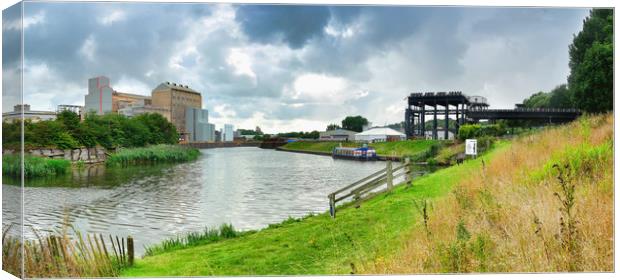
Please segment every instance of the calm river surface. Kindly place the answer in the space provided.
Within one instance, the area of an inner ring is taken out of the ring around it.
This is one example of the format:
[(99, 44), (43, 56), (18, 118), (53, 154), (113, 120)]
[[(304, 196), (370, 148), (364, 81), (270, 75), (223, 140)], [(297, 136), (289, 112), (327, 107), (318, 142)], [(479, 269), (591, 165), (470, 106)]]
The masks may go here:
[[(26, 237), (33, 238), (31, 227), (41, 231), (60, 230), (63, 219), (67, 219), (82, 232), (109, 234), (121, 236), (134, 235), (137, 253), (142, 253), (144, 245), (156, 243), (165, 238), (190, 231), (202, 230), (205, 226), (216, 227), (224, 223), (232, 223), (238, 230), (259, 229), (273, 223), (277, 223), (289, 217), (297, 217), (328, 210), (327, 194), (385, 167), (385, 162), (363, 162), (344, 160), (335, 160), (329, 157), (244, 147), (201, 150), (202, 156), (195, 162), (171, 165), (145, 166), (112, 170), (106, 170), (101, 167), (86, 174), (73, 174), (62, 178), (44, 181), (28, 181), (27, 185), (39, 186), (44, 185), (55, 187), (28, 187), (24, 189)], [(18, 210), (19, 188), (3, 183), (3, 224), (18, 223)]]

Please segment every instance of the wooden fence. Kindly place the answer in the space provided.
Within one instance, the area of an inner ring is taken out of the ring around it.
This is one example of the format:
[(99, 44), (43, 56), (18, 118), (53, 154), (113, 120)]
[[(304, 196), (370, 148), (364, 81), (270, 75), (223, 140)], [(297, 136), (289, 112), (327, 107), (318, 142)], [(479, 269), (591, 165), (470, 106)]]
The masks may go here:
[[(411, 184), (413, 177), (416, 173), (414, 173), (412, 167), (413, 165), (408, 158), (405, 158), (404, 163), (397, 167), (393, 167), (393, 162), (388, 160), (386, 163), (386, 167), (370, 175), (351, 184), (328, 195), (330, 210), (330, 214), (334, 219), (336, 215), (336, 203), (340, 202), (348, 198), (352, 198), (358, 206), (364, 200), (379, 193), (390, 191), (394, 188), (394, 180), (404, 175), (404, 181), (407, 186)], [(385, 186), (385, 189), (378, 192), (372, 192), (384, 186)], [(417, 172), (421, 174), (425, 172)]]

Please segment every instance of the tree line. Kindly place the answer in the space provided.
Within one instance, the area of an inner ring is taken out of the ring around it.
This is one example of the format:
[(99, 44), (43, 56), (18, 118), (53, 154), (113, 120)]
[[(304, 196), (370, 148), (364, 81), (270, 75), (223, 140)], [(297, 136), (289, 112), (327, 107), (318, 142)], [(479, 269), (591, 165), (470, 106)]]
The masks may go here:
[[(29, 120), (24, 120), (24, 144), (26, 148), (45, 148), (72, 149), (82, 147), (90, 147), (101, 146), (109, 149), (121, 147), (141, 147), (156, 144), (178, 144), (179, 136), (174, 125), (161, 115), (156, 113), (145, 113), (131, 118), (113, 113), (99, 115), (88, 113), (82, 121), (76, 113), (69, 111), (63, 111), (58, 114), (56, 119), (33, 122)], [(21, 137), (21, 121), (3, 122), (3, 142), (6, 148), (19, 148)]]
[(583, 23), (583, 28), (574, 38), (572, 43), (569, 47), (569, 64), (570, 72), (567, 83), (558, 86), (549, 92), (538, 92), (523, 101), (523, 106), (530, 108), (576, 108), (589, 113), (599, 113), (613, 110), (613, 9), (593, 9)]

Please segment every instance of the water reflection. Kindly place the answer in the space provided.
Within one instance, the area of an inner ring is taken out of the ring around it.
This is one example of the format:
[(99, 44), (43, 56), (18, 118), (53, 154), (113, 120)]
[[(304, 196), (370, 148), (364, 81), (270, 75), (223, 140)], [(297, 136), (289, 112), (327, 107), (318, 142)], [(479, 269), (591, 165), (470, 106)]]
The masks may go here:
[[(203, 155), (196, 161), (185, 164), (148, 166), (107, 170), (103, 167), (95, 167), (54, 179), (28, 180), (27, 186), (55, 186), (51, 187), (30, 187), (25, 189), (25, 224), (42, 231), (59, 230), (65, 217), (83, 232), (110, 234), (122, 236), (131, 235), (135, 237), (139, 254), (143, 246), (183, 232), (200, 230), (207, 226), (218, 226), (223, 223), (231, 223), (238, 229), (257, 229), (283, 220), (290, 216), (299, 217), (312, 212), (325, 212), (328, 207), (326, 195), (331, 192), (386, 166), (384, 162), (362, 162), (343, 160), (335, 160), (329, 157), (284, 152), (254, 148), (224, 148), (218, 149), (202, 150)], [(19, 188), (5, 184), (3, 200), (18, 196)], [(4, 209), (7, 220), (14, 216), (14, 209)]]

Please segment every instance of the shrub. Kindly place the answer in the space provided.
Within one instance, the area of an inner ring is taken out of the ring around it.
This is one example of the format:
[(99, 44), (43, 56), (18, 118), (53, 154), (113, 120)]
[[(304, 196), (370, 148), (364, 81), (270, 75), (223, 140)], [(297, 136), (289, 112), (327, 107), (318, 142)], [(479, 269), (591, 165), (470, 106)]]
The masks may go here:
[[(70, 161), (63, 159), (52, 159), (29, 156), (24, 156), (24, 176), (28, 178), (33, 177), (38, 177), (65, 174), (71, 167)], [(21, 176), (21, 155), (3, 155), (3, 162), (2, 166), (3, 174), (10, 176), (17, 177)]]
[(460, 140), (471, 139), (480, 137), (485, 136), (491, 136), (495, 137), (504, 135), (509, 131), (505, 127), (503, 123), (496, 124), (484, 125), (476, 124), (468, 124), (462, 125), (459, 129), (458, 133), (458, 137)]

